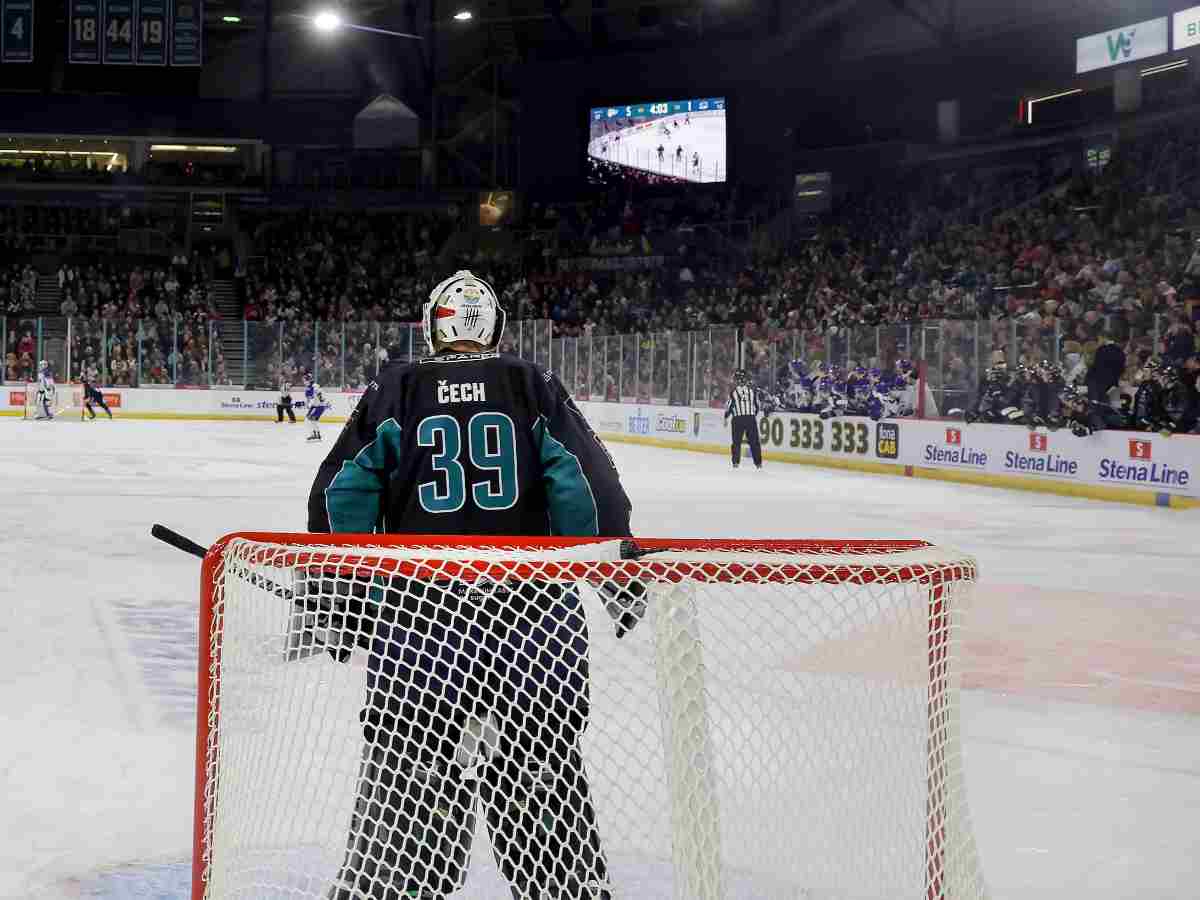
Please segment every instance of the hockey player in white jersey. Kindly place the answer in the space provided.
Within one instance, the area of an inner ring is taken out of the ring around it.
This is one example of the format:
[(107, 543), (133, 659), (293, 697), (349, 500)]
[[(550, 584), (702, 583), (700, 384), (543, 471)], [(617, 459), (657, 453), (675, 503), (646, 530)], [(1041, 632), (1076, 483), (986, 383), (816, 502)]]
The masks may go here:
[(306, 440), (310, 441), (320, 441), (322, 437), (319, 422), (322, 415), (330, 406), (319, 385), (315, 383), (311, 374), (305, 373), (304, 377), (306, 410), (306, 420), (312, 424), (312, 431)]
[(34, 419), (40, 421), (54, 420), (54, 409), (56, 402), (56, 385), (50, 370), (49, 363), (45, 360), (41, 360), (38, 367), (39, 377), (37, 384), (37, 406)]

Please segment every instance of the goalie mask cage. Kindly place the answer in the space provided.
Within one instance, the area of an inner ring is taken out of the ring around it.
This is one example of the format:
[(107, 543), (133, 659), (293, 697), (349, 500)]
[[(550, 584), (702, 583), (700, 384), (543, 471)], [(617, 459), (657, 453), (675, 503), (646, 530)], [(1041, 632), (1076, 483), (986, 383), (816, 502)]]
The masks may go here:
[(245, 534), (222, 538), (203, 562), (192, 900), (288, 898), (680, 898), (977, 898), (987, 896), (968, 819), (958, 722), (962, 631), (977, 572), (972, 558), (921, 542), (681, 540), (634, 539), (641, 556), (612, 540)]

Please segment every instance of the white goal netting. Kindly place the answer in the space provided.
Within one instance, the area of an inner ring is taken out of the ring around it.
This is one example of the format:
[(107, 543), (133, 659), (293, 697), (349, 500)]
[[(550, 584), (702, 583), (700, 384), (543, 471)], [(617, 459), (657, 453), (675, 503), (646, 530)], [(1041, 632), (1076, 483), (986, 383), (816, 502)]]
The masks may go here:
[(332, 537), (265, 535), (223, 541), (204, 564), (194, 898), (371, 898), (613, 898), (974, 898), (986, 895), (968, 820), (958, 728), (961, 634), (976, 573), (973, 559), (922, 543), (653, 541), (585, 543), (517, 539), (509, 546)]

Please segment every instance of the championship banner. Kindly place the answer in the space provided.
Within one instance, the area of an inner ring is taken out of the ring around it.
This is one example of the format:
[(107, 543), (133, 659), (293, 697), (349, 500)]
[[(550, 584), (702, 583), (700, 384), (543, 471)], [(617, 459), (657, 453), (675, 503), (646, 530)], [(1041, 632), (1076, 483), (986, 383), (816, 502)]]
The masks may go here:
[(135, 38), (133, 0), (104, 0), (103, 11), (102, 59), (105, 64), (128, 65), (134, 63), (134, 44)]
[(135, 30), (137, 41), (135, 61), (137, 65), (150, 66), (162, 66), (167, 64), (166, 48), (169, 31), (169, 21), (167, 0), (134, 0)]
[(68, 62), (75, 64), (98, 64), (101, 60), (101, 28), (100, 5), (96, 0), (70, 0), (68, 7)]
[(174, 66), (201, 66), (203, 61), (202, 35), (203, 27), (203, 0), (170, 0), (171, 8), (171, 33), (170, 64)]
[(28, 63), (33, 61), (33, 0), (4, 0), (0, 5), (0, 62)]

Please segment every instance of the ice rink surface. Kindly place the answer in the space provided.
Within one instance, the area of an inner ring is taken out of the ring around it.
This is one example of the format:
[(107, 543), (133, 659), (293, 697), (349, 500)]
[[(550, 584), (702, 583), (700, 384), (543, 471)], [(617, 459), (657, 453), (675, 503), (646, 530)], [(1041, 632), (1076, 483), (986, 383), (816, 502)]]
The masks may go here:
[[(1200, 591), (1197, 580), (1200, 513), (1128, 506), (779, 464), (732, 473), (722, 457), (616, 444), (611, 446), (634, 504), (634, 531), (645, 536), (924, 538), (972, 552), (981, 563), (981, 589), (965, 657), (964, 727), (968, 798), (983, 867), (993, 897), (1186, 898), (1200, 891)], [(198, 562), (150, 539), (149, 525), (161, 520), (205, 544), (233, 530), (303, 530), (307, 489), (328, 444), (306, 444), (302, 428), (262, 423), (113, 422), (36, 424), (0, 418), (0, 505), (8, 538), (0, 590), (4, 654), (0, 666), (0, 884), (1, 898), (183, 898), (191, 843)]]

